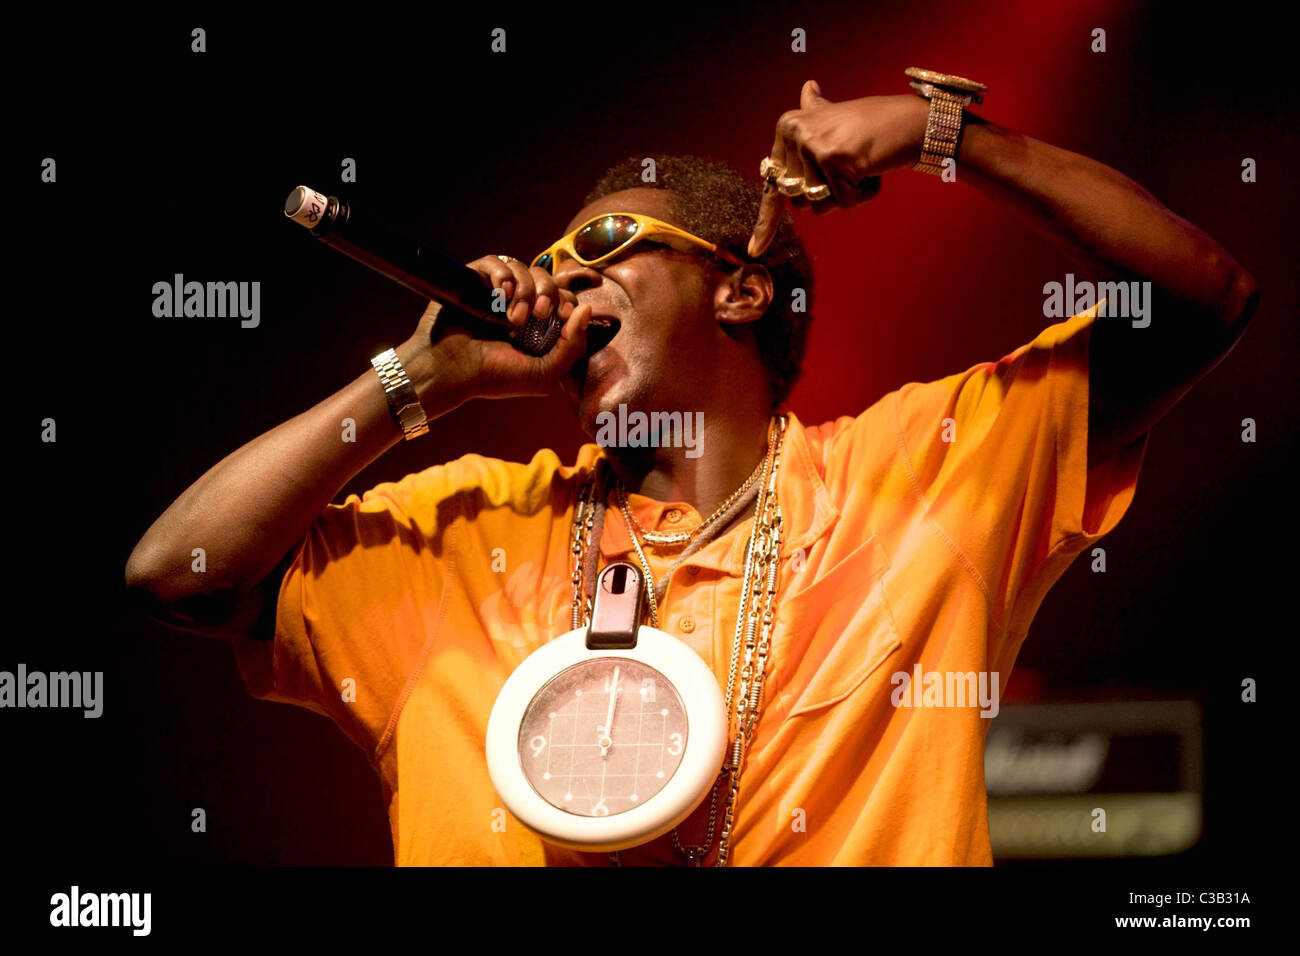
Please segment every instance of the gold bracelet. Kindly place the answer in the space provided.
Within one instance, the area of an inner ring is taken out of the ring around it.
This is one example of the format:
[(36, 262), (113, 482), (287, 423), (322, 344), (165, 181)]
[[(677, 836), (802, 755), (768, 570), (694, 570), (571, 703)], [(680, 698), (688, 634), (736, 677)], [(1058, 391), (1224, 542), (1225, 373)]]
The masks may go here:
[(913, 67), (904, 72), (911, 78), (910, 86), (931, 104), (920, 158), (913, 166), (914, 170), (942, 176), (945, 160), (955, 158), (966, 106), (973, 102), (982, 102), (982, 94), (988, 90), (985, 85), (959, 76), (944, 74)]

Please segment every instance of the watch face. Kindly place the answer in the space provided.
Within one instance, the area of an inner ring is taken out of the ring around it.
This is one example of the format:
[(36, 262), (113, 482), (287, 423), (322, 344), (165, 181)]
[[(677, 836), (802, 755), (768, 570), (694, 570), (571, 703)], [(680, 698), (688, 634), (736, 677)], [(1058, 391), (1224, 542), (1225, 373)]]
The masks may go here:
[(536, 792), (555, 807), (579, 816), (608, 816), (634, 809), (663, 789), (678, 768), (686, 746), (688, 729), (684, 705), (674, 685), (655, 668), (626, 658), (602, 657), (567, 667), (540, 689), (525, 712), (518, 736), (519, 759), (525, 775)]
[(928, 83), (960, 89), (967, 92), (976, 93), (987, 93), (987, 86), (983, 84), (964, 77), (916, 68), (910, 68), (904, 71), (910, 77)]

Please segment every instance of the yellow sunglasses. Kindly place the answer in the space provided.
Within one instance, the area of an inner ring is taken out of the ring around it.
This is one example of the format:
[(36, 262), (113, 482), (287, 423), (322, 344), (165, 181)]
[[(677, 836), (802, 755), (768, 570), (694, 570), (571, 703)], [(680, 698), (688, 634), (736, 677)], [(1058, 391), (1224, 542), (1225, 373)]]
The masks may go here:
[(723, 248), (663, 221), (644, 215), (632, 213), (606, 213), (591, 219), (553, 244), (532, 261), (531, 266), (542, 268), (553, 274), (562, 253), (575, 259), (584, 266), (597, 266), (622, 253), (640, 241), (654, 237), (671, 237), (687, 241), (736, 266), (745, 265), (743, 261)]

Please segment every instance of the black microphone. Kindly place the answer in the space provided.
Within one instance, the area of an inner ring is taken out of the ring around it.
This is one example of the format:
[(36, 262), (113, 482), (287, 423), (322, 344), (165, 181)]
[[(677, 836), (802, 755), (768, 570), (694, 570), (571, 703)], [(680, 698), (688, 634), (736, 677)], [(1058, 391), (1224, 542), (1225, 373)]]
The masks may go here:
[(503, 312), (493, 312), (494, 291), (484, 285), (480, 274), (366, 212), (359, 215), (353, 203), (300, 185), (291, 192), (285, 203), (284, 216), (309, 229), (313, 237), (427, 299), (433, 299), (464, 314), (455, 319), (468, 327), (477, 337), (509, 341), (518, 351), (538, 357), (550, 351), (559, 338), (562, 325), (554, 311), (549, 319), (530, 318), (521, 329), (511, 325)]

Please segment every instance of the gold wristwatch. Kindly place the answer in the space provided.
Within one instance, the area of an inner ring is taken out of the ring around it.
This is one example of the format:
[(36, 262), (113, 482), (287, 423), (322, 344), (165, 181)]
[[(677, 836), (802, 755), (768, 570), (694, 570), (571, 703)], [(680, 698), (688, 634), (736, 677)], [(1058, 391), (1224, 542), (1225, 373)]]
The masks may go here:
[(982, 94), (988, 90), (985, 85), (963, 77), (911, 67), (904, 71), (911, 78), (910, 85), (918, 94), (931, 101), (921, 156), (913, 169), (936, 175), (942, 175), (944, 159), (955, 158), (958, 140), (961, 132), (964, 108), (972, 102), (982, 103)]
[(393, 348), (389, 348), (370, 360), (383, 386), (391, 410), (407, 441), (428, 433), (428, 418), (413, 387)]

